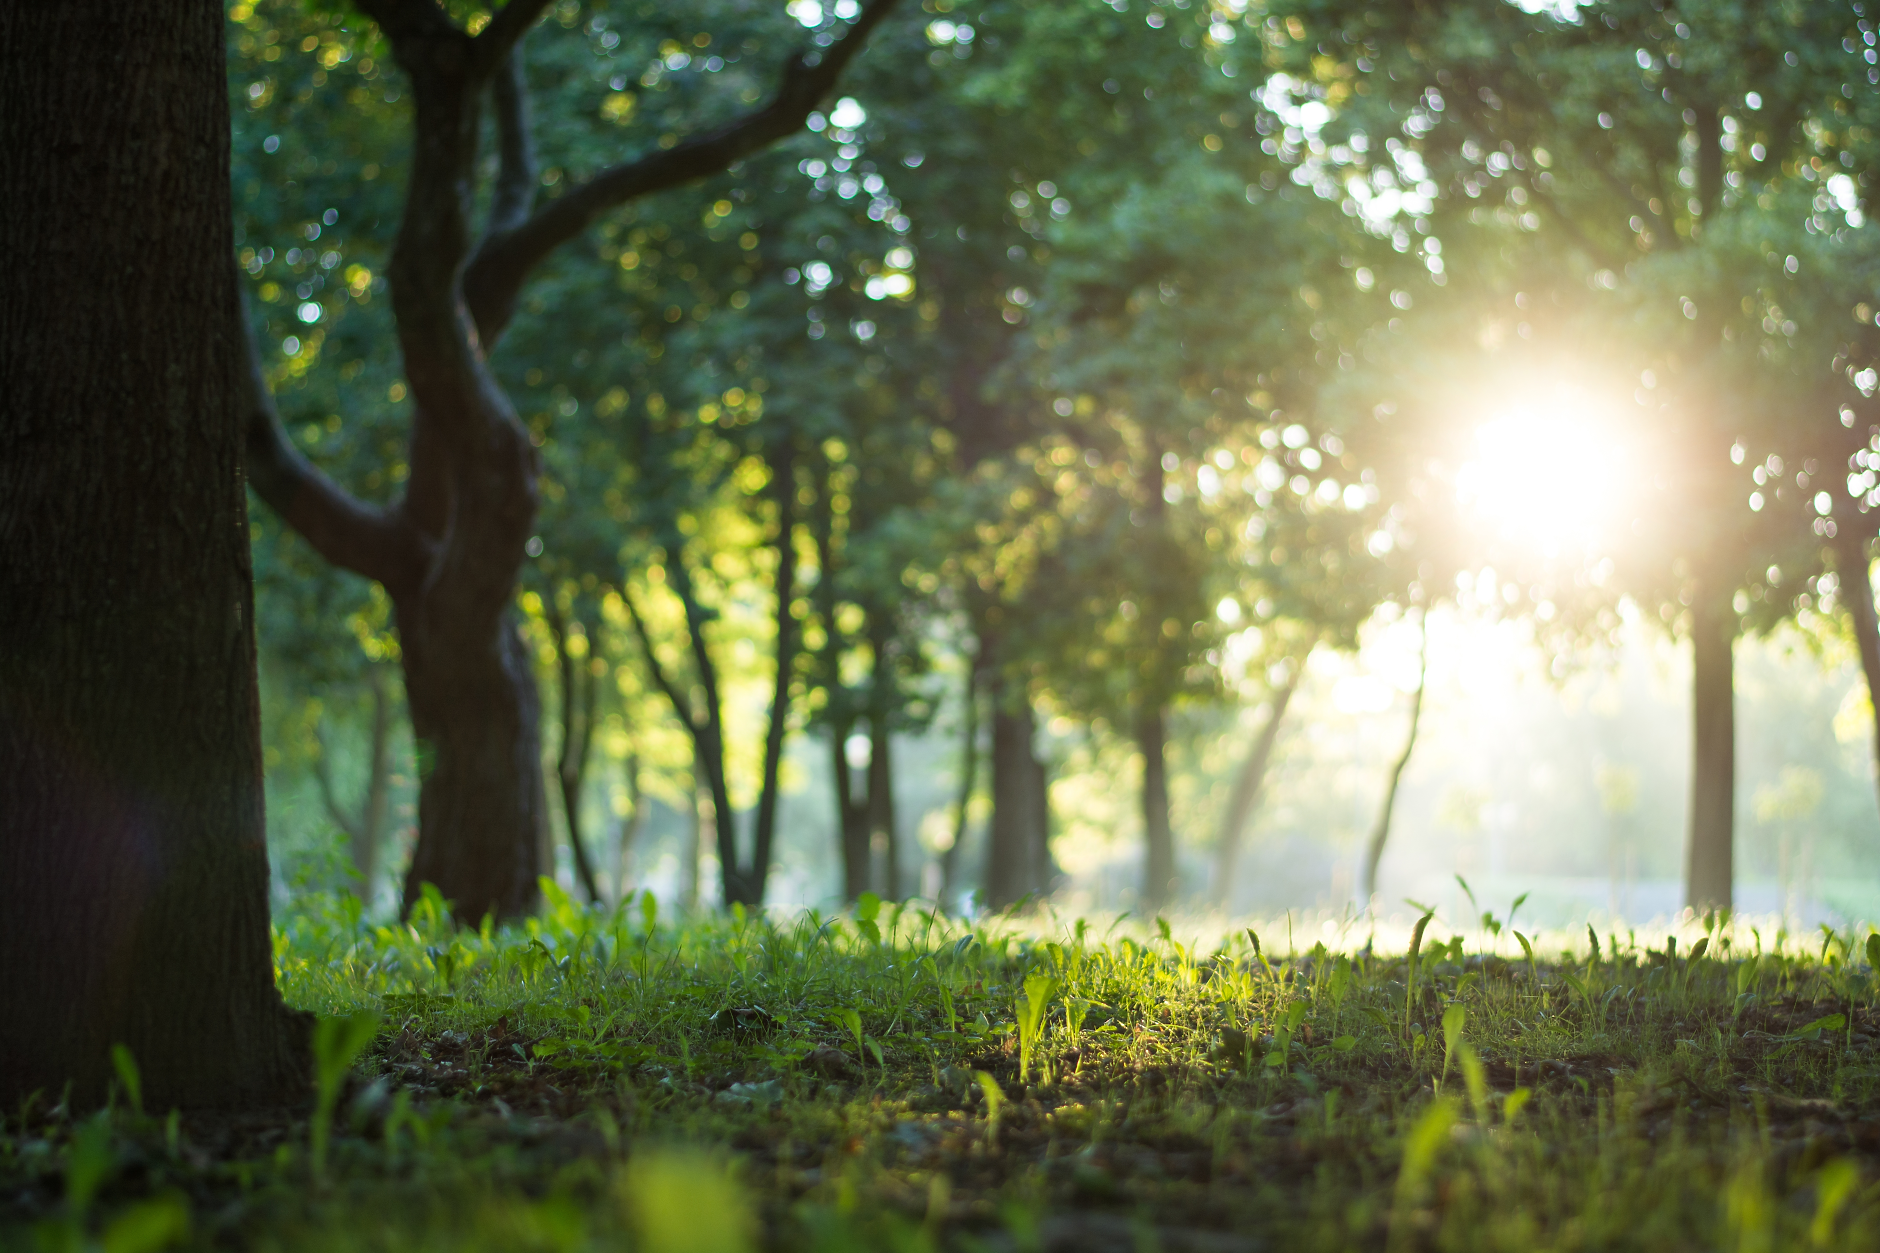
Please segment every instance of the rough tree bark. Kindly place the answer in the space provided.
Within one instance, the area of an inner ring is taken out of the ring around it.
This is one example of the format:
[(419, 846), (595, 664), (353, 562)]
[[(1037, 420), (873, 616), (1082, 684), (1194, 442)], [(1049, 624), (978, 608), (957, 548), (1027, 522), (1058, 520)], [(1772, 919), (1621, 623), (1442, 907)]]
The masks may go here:
[(1419, 672), (1417, 686), (1412, 696), (1411, 715), (1404, 745), (1389, 774), (1379, 813), (1367, 843), (1359, 894), (1366, 909), (1371, 908), (1376, 891), (1378, 869), (1391, 827), (1395, 802), (1404, 772), (1415, 746), (1420, 725), (1420, 716), (1427, 679), (1428, 626), (1426, 609), (1420, 619)]
[(1179, 890), (1176, 875), (1174, 840), (1171, 826), (1166, 757), (1167, 710), (1158, 703), (1139, 710), (1136, 718), (1135, 738), (1144, 763), (1140, 799), (1144, 828), (1145, 852), (1142, 906), (1147, 912), (1159, 912), (1175, 898)]
[[(549, 0), (511, 0), (473, 37), (430, 0), (357, 0), (360, 10), (377, 22), (410, 80), (414, 105), (413, 144), (404, 214), (387, 271), (413, 409), (406, 494), (385, 509), (363, 504), (309, 464), (285, 438), (256, 362), (248, 459), (258, 494), (329, 561), (383, 584), (393, 603), (421, 772), (419, 841), (404, 889), (407, 909), (427, 880), (437, 885), (462, 920), (513, 916), (533, 909), (548, 814), (540, 752), (539, 697), (510, 605), (537, 509), (538, 457), (486, 361), (516, 309), (521, 290), (539, 263), (606, 212), (630, 200), (712, 174), (800, 128), (893, 1), (870, 0), (842, 40), (789, 61), (773, 99), (725, 127), (606, 170), (539, 209), (519, 44)], [(499, 162), (482, 234), (474, 238), (470, 213), (478, 178), (481, 105), (487, 93), (494, 100)]]
[(1694, 909), (1728, 908), (1732, 902), (1734, 796), (1735, 790), (1734, 735), (1733, 648), (1740, 621), (1730, 601), (1734, 590), (1725, 580), (1713, 576), (1700, 579), (1692, 601), (1693, 693), (1693, 758), (1686, 871), (1686, 904)]
[(79, 1106), (104, 1099), (113, 1044), (126, 1045), (142, 1070), (145, 1100), (156, 1108), (293, 1101), (306, 1094), (308, 1017), (285, 1008), (273, 981), (246, 507), (242, 479), (241, 343), (233, 277), (223, 25), (220, 6), (165, 0), (131, 6), (88, 1), (0, 6), (0, 243), (11, 269), (0, 291), (0, 373), (8, 387), (0, 443), (0, 1102), (10, 1112), (36, 1090), (50, 1107), (67, 1087)]
[(357, 876), (354, 893), (363, 903), (370, 903), (389, 811), (391, 703), (382, 669), (374, 665), (369, 672), (372, 718), (368, 751), (366, 788), (356, 812), (349, 812), (339, 798), (331, 767), (330, 750), (323, 733), (319, 736), (320, 754), (315, 763), (315, 776), (323, 804), (331, 820), (346, 834)]
[(1241, 841), (1261, 794), (1286, 711), (1304, 673), (1304, 661), (1302, 657), (1289, 671), (1286, 681), (1272, 695), (1268, 715), (1234, 781), (1223, 817), (1217, 845), (1215, 878), (1210, 896), (1217, 905), (1225, 905), (1231, 898), (1231, 888)]

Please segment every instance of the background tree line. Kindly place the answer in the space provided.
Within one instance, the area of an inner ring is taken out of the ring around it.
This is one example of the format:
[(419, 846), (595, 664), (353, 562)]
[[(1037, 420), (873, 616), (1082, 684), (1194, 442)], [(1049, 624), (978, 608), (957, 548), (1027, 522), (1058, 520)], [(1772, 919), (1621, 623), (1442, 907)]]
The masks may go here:
[[(234, 4), (229, 11), (238, 243), (265, 388), (280, 416), (250, 443), (256, 524), (261, 633), (284, 753), (299, 753), (369, 880), (402, 785), (420, 834), (405, 886), (434, 881), (466, 916), (527, 910), (550, 839), (568, 840), (586, 892), (634, 879), (612, 859), (657, 797), (716, 849), (723, 901), (760, 902), (771, 873), (788, 737), (823, 737), (843, 893), (921, 891), (892, 738), (959, 709), (953, 842), (936, 860), (940, 884), (1003, 906), (1053, 886), (1046, 716), (1132, 745), (1145, 850), (1139, 900), (1155, 909), (1205, 886), (1176, 883), (1176, 840), (1212, 839), (1223, 889), (1307, 655), (1350, 647), (1379, 612), (1423, 617), (1486, 566), (1519, 590), (1506, 604), (1564, 656), (1614, 634), (1626, 598), (1695, 649), (1689, 901), (1728, 904), (1735, 800), (1732, 641), (1795, 621), (1854, 640), (1873, 682), (1880, 660), (1867, 570), (1880, 451), (1870, 227), (1874, 25), (1861, 6), (1587, 5), (1566, 18), (1481, 0), (1431, 11), (1358, 5), (1030, 4), (661, 8), (558, 2), (475, 84), (430, 63), (500, 27), (468, 5), (454, 34), (428, 5)], [(1571, 373), (1590, 361), (1620, 380), (1630, 461), (1584, 468), (1615, 511), (1605, 544), (1539, 545), (1484, 531), (1458, 495), (1473, 390)], [(1264, 703), (1215, 830), (1170, 812), (1170, 710)], [(1375, 847), (1386, 840), (1395, 774), (1377, 780)], [(791, 76), (843, 73), (833, 107)]]

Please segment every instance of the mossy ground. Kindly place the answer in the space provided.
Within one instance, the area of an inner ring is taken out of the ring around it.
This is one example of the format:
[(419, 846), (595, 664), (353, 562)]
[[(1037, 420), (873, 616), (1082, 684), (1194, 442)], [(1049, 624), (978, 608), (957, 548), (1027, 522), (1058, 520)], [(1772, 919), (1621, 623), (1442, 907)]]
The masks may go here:
[(322, 1034), (334, 1080), (330, 1144), (316, 1150), (319, 1108), (228, 1116), (140, 1113), (129, 1102), (81, 1119), (42, 1107), (11, 1112), (0, 1140), (0, 1247), (134, 1252), (169, 1247), (305, 1250), (732, 1250), (1743, 1249), (1880, 1247), (1880, 1017), (1862, 935), (1819, 936), (1807, 949), (1738, 927), (1691, 928), (1681, 948), (1611, 936), (1510, 960), (1507, 937), (1430, 928), (1415, 962), (1348, 929), (1346, 950), (1287, 951), (1284, 932), (1195, 946), (1176, 931), (1134, 937), (1042, 916), (965, 924), (907, 907), (862, 918), (699, 918), (668, 926), (634, 908), (606, 914), (558, 898), (539, 920), (490, 933), (455, 929), (429, 904), (407, 925), (369, 926), (342, 900), (319, 898), (280, 921), (276, 958), (287, 999), (329, 1017), (377, 1016), (343, 1081), (344, 1030)]

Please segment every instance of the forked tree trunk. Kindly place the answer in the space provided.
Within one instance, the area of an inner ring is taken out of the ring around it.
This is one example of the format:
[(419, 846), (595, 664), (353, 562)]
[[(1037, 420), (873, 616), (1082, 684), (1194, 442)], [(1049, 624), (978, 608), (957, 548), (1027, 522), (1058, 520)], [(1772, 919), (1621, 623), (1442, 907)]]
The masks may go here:
[[(364, 14), (377, 23), (412, 86), (413, 136), (403, 216), (388, 270), (400, 348), (414, 406), (406, 496), (384, 509), (362, 503), (307, 463), (281, 431), (256, 358), (247, 462), (256, 491), (327, 560), (383, 584), (393, 601), (421, 775), (419, 841), (404, 890), (407, 910), (427, 882), (435, 884), (463, 922), (532, 911), (548, 824), (540, 750), (539, 699), (510, 605), (536, 514), (539, 466), (530, 437), (486, 364), (537, 265), (606, 212), (636, 198), (714, 174), (800, 128), (893, 1), (872, 0), (835, 44), (791, 59), (772, 99), (731, 122), (599, 173), (536, 210), (537, 180), (519, 43), (549, 0), (508, 0), (472, 37), (441, 6), (417, 0), (356, 0)], [(486, 96), (494, 102), (498, 162), (480, 238), (470, 219), (479, 186), (481, 111)], [(762, 889), (733, 859), (726, 861), (727, 899), (747, 899)], [(767, 859), (775, 804), (757, 816), (757, 859)], [(731, 816), (721, 787), (716, 794), (722, 856), (730, 840)]]
[(0, 1108), (14, 1115), (34, 1091), (44, 1112), (68, 1090), (77, 1107), (104, 1100), (116, 1043), (131, 1050), (153, 1109), (295, 1101), (307, 1093), (308, 1016), (286, 1009), (273, 982), (246, 505), (242, 480), (241, 344), (233, 273), (223, 21), (219, 6), (164, 0), (133, 6), (77, 0), (71, 3), (0, 5), (0, 242), (10, 270), (0, 289), (0, 374), (9, 389), (0, 428)]
[(1835, 548), (1842, 600), (1847, 605), (1872, 708), (1877, 712), (1872, 742), (1874, 786), (1880, 790), (1880, 621), (1877, 617), (1868, 553), (1868, 536), (1850, 522), (1838, 528)]
[(1304, 661), (1302, 657), (1292, 668), (1285, 683), (1272, 694), (1269, 712), (1232, 786), (1223, 817), (1217, 845), (1215, 878), (1210, 895), (1216, 905), (1224, 905), (1229, 901), (1241, 842), (1261, 794), (1286, 711), (1304, 673)]
[(1734, 795), (1735, 790), (1734, 739), (1733, 648), (1739, 621), (1730, 600), (1733, 592), (1722, 580), (1702, 579), (1692, 602), (1693, 688), (1693, 755), (1686, 871), (1686, 904), (1697, 911), (1729, 907), (1732, 903)]

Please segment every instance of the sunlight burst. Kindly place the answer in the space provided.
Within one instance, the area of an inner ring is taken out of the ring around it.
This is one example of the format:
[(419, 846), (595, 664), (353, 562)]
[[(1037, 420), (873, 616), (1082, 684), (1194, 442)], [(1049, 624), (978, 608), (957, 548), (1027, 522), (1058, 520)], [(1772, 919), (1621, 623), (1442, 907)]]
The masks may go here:
[(1632, 462), (1613, 407), (1591, 392), (1564, 382), (1497, 407), (1495, 416), (1476, 429), (1472, 456), (1459, 467), (1456, 482), (1459, 503), (1469, 512), (1500, 529), (1507, 536), (1553, 557), (1568, 547), (1593, 552), (1611, 541), (1617, 528)]

